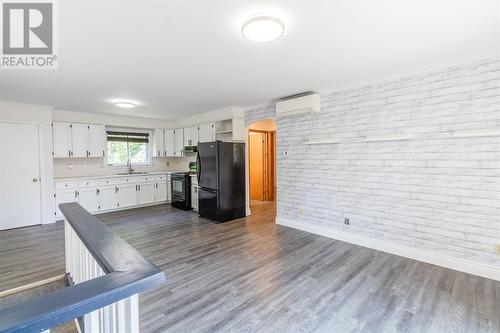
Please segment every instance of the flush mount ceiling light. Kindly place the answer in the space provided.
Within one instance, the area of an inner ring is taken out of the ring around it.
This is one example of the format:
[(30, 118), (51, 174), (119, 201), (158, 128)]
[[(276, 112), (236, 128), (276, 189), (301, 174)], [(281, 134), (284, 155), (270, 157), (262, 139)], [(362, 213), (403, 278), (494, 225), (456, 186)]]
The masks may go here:
[(136, 107), (136, 104), (132, 102), (126, 101), (117, 101), (113, 103), (115, 104), (114, 105), (121, 108), (132, 108)]
[(265, 42), (269, 42), (277, 39), (283, 35), (284, 31), (284, 25), (282, 21), (274, 17), (266, 16), (253, 17), (255, 18), (250, 19), (243, 24), (241, 31), (243, 36), (248, 40), (261, 43)]

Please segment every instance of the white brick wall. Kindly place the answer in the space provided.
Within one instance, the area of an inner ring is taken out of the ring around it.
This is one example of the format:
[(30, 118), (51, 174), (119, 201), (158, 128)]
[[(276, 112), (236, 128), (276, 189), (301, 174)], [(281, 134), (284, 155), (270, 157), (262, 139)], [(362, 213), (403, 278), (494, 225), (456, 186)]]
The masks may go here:
[[(494, 254), (494, 244), (500, 243), (500, 137), (453, 138), (453, 131), (500, 128), (500, 58), (496, 58), (355, 89), (351, 89), (322, 96), (322, 114), (277, 118), (277, 158), (278, 216), (297, 220), (387, 242), (500, 267), (500, 256)], [(275, 116), (274, 104), (246, 111), (246, 123)], [(364, 142), (365, 136), (410, 134), (412, 139), (406, 141)], [(330, 137), (341, 138), (341, 144), (305, 145), (305, 141), (325, 139)], [(351, 218), (351, 226), (343, 225), (344, 216)]]

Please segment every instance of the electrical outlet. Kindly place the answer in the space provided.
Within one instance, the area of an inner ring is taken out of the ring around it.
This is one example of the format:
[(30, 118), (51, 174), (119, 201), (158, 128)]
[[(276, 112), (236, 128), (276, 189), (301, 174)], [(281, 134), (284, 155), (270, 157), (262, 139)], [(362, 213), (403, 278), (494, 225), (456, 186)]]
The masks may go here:
[(350, 221), (349, 218), (344, 218), (344, 224), (349, 225), (350, 225)]
[(500, 255), (500, 244), (496, 244), (495, 247), (495, 253), (498, 255)]

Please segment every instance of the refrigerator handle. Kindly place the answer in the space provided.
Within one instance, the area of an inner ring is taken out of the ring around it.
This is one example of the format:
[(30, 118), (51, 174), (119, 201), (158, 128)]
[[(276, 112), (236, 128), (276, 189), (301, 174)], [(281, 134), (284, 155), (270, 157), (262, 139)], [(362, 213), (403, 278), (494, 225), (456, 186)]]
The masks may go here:
[(197, 174), (197, 178), (198, 182), (200, 181), (201, 169), (201, 160), (198, 152), (197, 154), (196, 160), (197, 168), (196, 172)]

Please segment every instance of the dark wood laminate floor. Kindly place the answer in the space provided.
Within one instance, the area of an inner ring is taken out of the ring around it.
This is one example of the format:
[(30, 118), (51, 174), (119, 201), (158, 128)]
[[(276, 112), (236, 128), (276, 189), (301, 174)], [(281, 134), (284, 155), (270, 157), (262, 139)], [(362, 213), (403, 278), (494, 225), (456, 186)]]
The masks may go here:
[[(216, 224), (198, 217), (194, 213), (177, 210), (165, 205), (104, 214), (98, 217), (133, 246), (144, 256), (160, 267), (166, 274), (167, 282), (163, 287), (140, 295), (141, 327), (143, 332), (366, 332), (500, 332), (500, 282), (493, 281), (303, 232), (274, 224), (274, 205), (261, 203), (252, 206), (253, 216), (225, 224)], [(34, 227), (0, 232), (0, 291), (63, 273), (63, 228), (60, 224)]]

